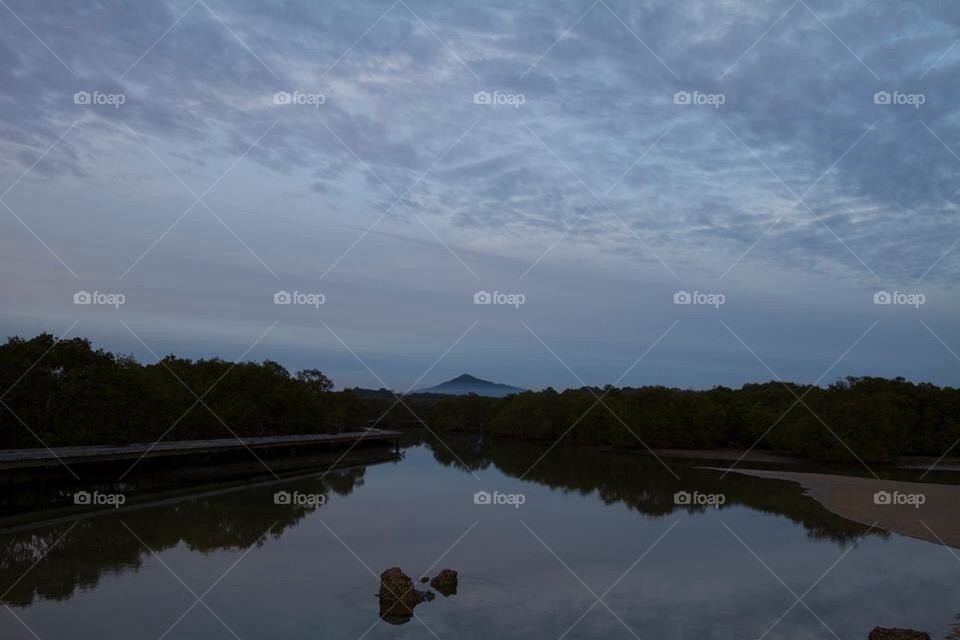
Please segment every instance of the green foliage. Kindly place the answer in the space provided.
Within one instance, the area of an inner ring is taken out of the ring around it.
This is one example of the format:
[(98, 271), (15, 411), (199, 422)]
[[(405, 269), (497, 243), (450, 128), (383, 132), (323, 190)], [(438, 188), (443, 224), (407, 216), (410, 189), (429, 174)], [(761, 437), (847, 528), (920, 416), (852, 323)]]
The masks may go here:
[(334, 392), (332, 380), (315, 368), (292, 374), (274, 361), (230, 363), (216, 358), (195, 360), (168, 356), (157, 364), (142, 365), (131, 357), (108, 353), (79, 338), (61, 341), (46, 333), (30, 340), (12, 338), (0, 348), (0, 391), (11, 389), (0, 401), (0, 448), (37, 447), (40, 439), (49, 446), (106, 443), (151, 442), (160, 438), (185, 439), (312, 433), (366, 427), (429, 429), (434, 432), (466, 432), (526, 440), (558, 441), (622, 448), (753, 448), (797, 454), (825, 460), (883, 460), (902, 455), (943, 455), (960, 439), (960, 390), (881, 378), (847, 378), (825, 388), (777, 382), (746, 385), (737, 390), (721, 387), (699, 391), (660, 387), (528, 391), (500, 399), (472, 396), (410, 395), (399, 400), (388, 390), (373, 391), (356, 389)]
[(612, 389), (585, 388), (563, 391), (526, 392), (500, 400), (486, 430), (489, 435), (552, 441), (562, 436), (570, 442), (624, 448), (682, 448), (686, 449), (751, 448), (803, 455), (824, 460), (850, 460), (855, 458), (882, 460), (904, 455), (942, 455), (960, 439), (960, 389), (871, 377), (847, 379), (825, 388), (775, 382), (746, 385), (737, 391), (722, 387), (700, 391), (655, 387)]
[(216, 358), (195, 360), (168, 356), (158, 363), (144, 366), (131, 357), (93, 349), (89, 341), (81, 338), (59, 341), (47, 333), (30, 340), (12, 338), (0, 348), (0, 389), (9, 390), (0, 403), (0, 448), (26, 448), (40, 446), (40, 441), (52, 446), (155, 441), (163, 436), (167, 439), (189, 439), (327, 432), (347, 427), (356, 428), (364, 419), (362, 409), (354, 395), (332, 393), (332, 381), (315, 368), (292, 375), (275, 361), (230, 363)]

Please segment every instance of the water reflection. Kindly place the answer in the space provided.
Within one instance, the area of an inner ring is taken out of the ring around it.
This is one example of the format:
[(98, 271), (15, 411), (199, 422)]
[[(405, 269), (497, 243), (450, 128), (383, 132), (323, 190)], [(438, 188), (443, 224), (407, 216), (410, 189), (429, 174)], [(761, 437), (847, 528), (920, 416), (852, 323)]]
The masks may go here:
[[(646, 516), (666, 516), (678, 511), (703, 511), (710, 507), (674, 504), (674, 494), (680, 490), (723, 493), (726, 497), (725, 509), (740, 504), (761, 512), (782, 515), (803, 526), (810, 537), (846, 544), (866, 534), (869, 528), (828, 512), (793, 483), (730, 474), (721, 481), (719, 473), (684, 465), (679, 481), (663, 465), (644, 457), (558, 446), (542, 459), (543, 446), (514, 442), (488, 441), (475, 437), (445, 437), (442, 444), (431, 438), (408, 438), (407, 445), (425, 443), (438, 463), (465, 471), (482, 470), (493, 466), (505, 475), (566, 492), (595, 495), (607, 505), (622, 504)], [(80, 520), (0, 536), (0, 573), (6, 584), (26, 573), (3, 599), (11, 605), (26, 606), (39, 597), (55, 600), (70, 598), (76, 590), (94, 587), (104, 573), (123, 568), (138, 568), (148, 549), (122, 527), (105, 525), (103, 521), (119, 519), (120, 514)], [(157, 552), (183, 544), (193, 551), (208, 553), (219, 550), (242, 549), (260, 543), (265, 532), (276, 539), (319, 507), (315, 505), (275, 505), (273, 499), (278, 483), (266, 483), (241, 492), (180, 500), (165, 508), (145, 509), (124, 515), (145, 544)], [(364, 466), (297, 481), (298, 490), (346, 496), (363, 484)], [(867, 535), (886, 538), (886, 532), (872, 530)], [(45, 562), (37, 563), (48, 549), (52, 549)]]
[(782, 515), (803, 526), (811, 538), (830, 540), (842, 545), (853, 542), (865, 535), (886, 538), (889, 534), (843, 518), (826, 510), (795, 483), (776, 480), (758, 480), (733, 473), (721, 479), (722, 472), (698, 468), (693, 463), (670, 463), (680, 471), (679, 478), (653, 458), (616, 452), (557, 446), (544, 457), (544, 447), (536, 444), (486, 440), (472, 436), (452, 437), (444, 436), (443, 443), (427, 436), (422, 440), (439, 463), (469, 471), (480, 471), (492, 465), (505, 475), (564, 491), (597, 496), (607, 505), (622, 504), (646, 516), (667, 516), (677, 511), (701, 512), (714, 507), (676, 504), (673, 496), (680, 491), (725, 495), (726, 501), (721, 509), (741, 505), (766, 513)]
[[(558, 447), (542, 458), (544, 446), (444, 436), (445, 444), (412, 438), (406, 444), (423, 443), (398, 464), (343, 469), (322, 478), (311, 476), (177, 501), (0, 535), (0, 591), (14, 584), (3, 600), (12, 607), (35, 606), (22, 614), (44, 639), (75, 628), (113, 630), (95, 619), (97, 608), (113, 607), (129, 593), (132, 603), (177, 597), (181, 587), (148, 553), (153, 548), (191, 585), (208, 585), (251, 545), (266, 544), (263, 550), (250, 553), (213, 606), (246, 638), (358, 637), (369, 628), (368, 638), (433, 637), (417, 620), (400, 628), (379, 622), (375, 572), (399, 564), (416, 579), (447, 565), (462, 573), (457, 597), (440, 598), (416, 611), (442, 637), (558, 637), (594, 601), (524, 526), (538, 533), (593, 588), (605, 589), (675, 520), (682, 525), (609, 596), (609, 604), (632, 627), (656, 637), (757, 637), (792, 603), (789, 596), (718, 522), (728, 521), (791, 586), (806, 588), (841, 555), (833, 544), (847, 548), (866, 528), (827, 512), (792, 483), (732, 475), (721, 481), (718, 472), (673, 463), (680, 481), (653, 459), (611, 452)], [(893, 539), (874, 531), (810, 597), (811, 605), (846, 637), (863, 638), (872, 626), (918, 626), (936, 608), (936, 637), (944, 638), (956, 595), (936, 548), (917, 541)], [(525, 492), (531, 499), (523, 509), (475, 507), (470, 498), (478, 488)], [(569, 637), (628, 637), (599, 607)], [(328, 504), (276, 505), (273, 496), (279, 489), (351, 498)], [(728, 498), (720, 511), (673, 502), (677, 490), (723, 493)], [(798, 609), (778, 637), (825, 637), (817, 622)], [(176, 602), (165, 600), (154, 621), (129, 637), (157, 638), (180, 612)], [(202, 617), (186, 620), (176, 636), (191, 639), (212, 637)], [(115, 624), (137, 630), (139, 613), (130, 612)], [(448, 556), (442, 556), (460, 536), (482, 521)], [(803, 533), (829, 544), (803, 543)], [(467, 471), (484, 476), (480, 485)], [(427, 570), (441, 556), (443, 564)], [(142, 545), (123, 524), (144, 540)]]
[(192, 551), (207, 553), (220, 550), (237, 550), (263, 544), (264, 535), (277, 538), (319, 507), (319, 503), (275, 505), (274, 493), (289, 482), (295, 482), (298, 490), (328, 496), (332, 494), (347, 496), (363, 483), (365, 466), (332, 471), (324, 477), (315, 476), (289, 481), (266, 483), (239, 491), (181, 500), (162, 508), (150, 508), (129, 512), (125, 510), (95, 518), (87, 518), (0, 536), (0, 584), (9, 585), (19, 578), (2, 599), (12, 606), (28, 606), (37, 598), (56, 600), (69, 599), (77, 590), (95, 587), (104, 574), (122, 569), (139, 568), (145, 556), (182, 544)]

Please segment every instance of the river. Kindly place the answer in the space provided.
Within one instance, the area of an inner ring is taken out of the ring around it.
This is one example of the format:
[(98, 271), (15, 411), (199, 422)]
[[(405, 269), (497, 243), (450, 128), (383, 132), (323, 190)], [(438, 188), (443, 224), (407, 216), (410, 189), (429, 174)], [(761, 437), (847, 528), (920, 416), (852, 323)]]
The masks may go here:
[[(153, 506), (115, 509), (0, 533), (0, 585), (6, 610), (0, 612), (0, 637), (11, 640), (71, 638), (297, 640), (306, 638), (573, 639), (687, 638), (864, 639), (874, 626), (917, 628), (941, 639), (949, 634), (960, 606), (960, 557), (945, 546), (873, 529), (829, 513), (792, 482), (709, 471), (690, 459), (665, 466), (650, 458), (571, 448), (512, 443), (492, 445), (466, 441), (453, 448), (435, 441), (405, 447), (402, 459), (170, 500)], [(450, 567), (459, 573), (457, 593), (420, 604), (409, 619), (381, 620), (376, 596), (381, 572), (396, 565), (415, 579)]]

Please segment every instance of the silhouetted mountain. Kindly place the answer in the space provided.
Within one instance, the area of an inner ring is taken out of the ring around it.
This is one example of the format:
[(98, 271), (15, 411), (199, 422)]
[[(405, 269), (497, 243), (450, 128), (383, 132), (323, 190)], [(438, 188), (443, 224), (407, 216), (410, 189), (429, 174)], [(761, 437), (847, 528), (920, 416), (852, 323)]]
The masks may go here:
[(413, 393), (420, 394), (463, 395), (474, 394), (489, 397), (501, 397), (525, 391), (524, 389), (480, 379), (468, 374), (463, 374), (455, 378), (435, 386), (418, 390)]

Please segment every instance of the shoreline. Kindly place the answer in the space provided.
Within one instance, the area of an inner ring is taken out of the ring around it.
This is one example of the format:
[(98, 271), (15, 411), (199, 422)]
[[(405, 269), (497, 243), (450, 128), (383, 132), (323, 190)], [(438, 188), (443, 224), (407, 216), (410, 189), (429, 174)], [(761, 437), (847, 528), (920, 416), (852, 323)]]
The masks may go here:
[[(768, 470), (734, 469), (730, 472), (756, 477), (794, 482), (801, 486), (805, 494), (810, 496), (830, 512), (857, 523), (932, 543), (960, 549), (960, 521), (956, 517), (957, 506), (960, 502), (960, 486), (953, 485), (887, 480), (840, 475)], [(908, 501), (901, 504), (878, 504), (874, 496), (880, 492)], [(703, 467), (717, 471), (729, 471), (719, 467)], [(910, 502), (909, 496), (923, 496)]]

